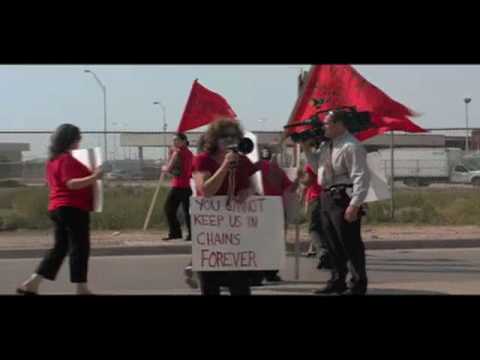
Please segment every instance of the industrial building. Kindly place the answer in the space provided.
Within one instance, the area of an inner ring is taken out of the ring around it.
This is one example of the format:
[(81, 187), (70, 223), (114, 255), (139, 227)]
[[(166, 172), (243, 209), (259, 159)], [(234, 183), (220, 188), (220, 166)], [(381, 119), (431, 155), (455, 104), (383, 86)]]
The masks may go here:
[(24, 176), (23, 157), (23, 152), (30, 150), (30, 145), (27, 143), (0, 143), (0, 179), (18, 178)]
[(22, 162), (23, 157), (21, 152), (30, 151), (30, 144), (26, 143), (0, 143), (0, 162), (6, 163), (7, 162)]
[[(424, 133), (420, 134), (394, 133), (393, 137), (393, 142), (395, 148), (413, 147), (440, 147), (438, 148), (451, 147), (465, 149), (465, 135), (462, 136), (458, 131), (451, 134)], [(142, 163), (144, 148), (165, 148), (171, 146), (175, 133), (171, 132), (163, 133), (122, 133), (120, 137), (120, 146), (125, 147), (136, 148), (138, 152), (138, 158)], [(389, 134), (383, 134), (367, 140), (364, 143), (368, 152), (391, 147), (392, 142), (392, 136)], [(254, 135), (257, 135), (260, 148), (267, 145), (278, 144), (282, 136), (282, 132), (276, 132), (256, 131)], [(295, 144), (288, 139), (285, 144), (287, 149), (282, 155), (282, 159), (288, 167), (294, 157), (295, 159)], [(473, 130), (470, 139), (470, 149), (475, 150), (480, 149), (480, 131)], [(196, 148), (202, 132), (191, 132), (187, 134), (192, 150)]]

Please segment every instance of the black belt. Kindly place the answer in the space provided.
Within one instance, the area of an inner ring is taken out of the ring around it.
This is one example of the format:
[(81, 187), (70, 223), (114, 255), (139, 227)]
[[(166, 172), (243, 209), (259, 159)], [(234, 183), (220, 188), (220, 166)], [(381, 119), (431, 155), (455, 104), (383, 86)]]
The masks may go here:
[(338, 185), (333, 185), (328, 188), (327, 191), (331, 192), (344, 191), (348, 188), (353, 188), (353, 184), (336, 184)]

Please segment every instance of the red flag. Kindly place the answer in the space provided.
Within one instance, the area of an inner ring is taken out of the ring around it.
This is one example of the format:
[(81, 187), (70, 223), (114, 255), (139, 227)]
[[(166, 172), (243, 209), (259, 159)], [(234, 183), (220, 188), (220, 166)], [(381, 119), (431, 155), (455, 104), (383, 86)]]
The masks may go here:
[(233, 110), (224, 98), (218, 94), (211, 91), (203, 86), (195, 79), (184, 112), (177, 131), (180, 132), (185, 132), (208, 124), (220, 117), (225, 117), (234, 119), (237, 116)]
[[(314, 65), (308, 75), (302, 93), (297, 102), (289, 122), (291, 124), (306, 120), (313, 116), (317, 111), (348, 106), (356, 107), (358, 112), (370, 112), (373, 128), (357, 133), (356, 137), (360, 140), (364, 140), (391, 130), (410, 132), (424, 132), (426, 131), (411, 121), (407, 116), (414, 116), (413, 112), (408, 108), (392, 99), (382, 91), (364, 78), (350, 65)], [(310, 128), (310, 126), (300, 126), (289, 129), (287, 133), (302, 132)], [(320, 107), (315, 107), (314, 100), (323, 103)]]

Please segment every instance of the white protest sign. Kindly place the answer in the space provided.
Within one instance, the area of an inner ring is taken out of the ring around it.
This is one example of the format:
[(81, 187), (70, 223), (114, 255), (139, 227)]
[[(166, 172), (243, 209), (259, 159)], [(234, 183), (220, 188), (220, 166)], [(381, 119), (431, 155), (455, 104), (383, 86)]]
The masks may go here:
[[(255, 165), (260, 159), (257, 136), (251, 132), (247, 131), (245, 133), (245, 137), (251, 139), (254, 145), (254, 149), (251, 153), (246, 156)], [(256, 173), (251, 176), (250, 180), (254, 189), (256, 194), (263, 195), (264, 193), (262, 178), (262, 174), (261, 171), (257, 171)]]
[(381, 163), (382, 159), (380, 154), (377, 152), (372, 152), (367, 155), (367, 162), (370, 172), (370, 186), (364, 203), (367, 203), (389, 199), (391, 198), (391, 192), (384, 173), (381, 167)]
[[(72, 156), (92, 171), (97, 167), (102, 165), (103, 163), (102, 153), (100, 147), (95, 148), (72, 150)], [(103, 212), (103, 183), (101, 180), (97, 180), (93, 188), (94, 204), (94, 212)]]
[(284, 229), (284, 221), (282, 201), (281, 197), (267, 196), (251, 196), (244, 203), (240, 204), (233, 201), (227, 206), (227, 196), (218, 196), (209, 198), (199, 197), (192, 197), (190, 210), (191, 216), (193, 267), (193, 271), (240, 271), (263, 270), (277, 270), (283, 267), (285, 260)]
[[(287, 191), (283, 194), (283, 198), (285, 209), (286, 220), (288, 224), (297, 224), (299, 219), (299, 215), (303, 212), (304, 206), (300, 200), (300, 199), (296, 192)], [(292, 182), (297, 178), (298, 169), (290, 167), (291, 168), (283, 168), (283, 169), (288, 177)]]

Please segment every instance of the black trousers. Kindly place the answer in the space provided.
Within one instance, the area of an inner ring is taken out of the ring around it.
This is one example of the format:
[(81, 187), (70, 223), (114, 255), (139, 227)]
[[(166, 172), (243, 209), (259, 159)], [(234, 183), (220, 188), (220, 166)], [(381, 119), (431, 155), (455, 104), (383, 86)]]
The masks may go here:
[(368, 281), (366, 271), (365, 248), (361, 236), (361, 218), (353, 223), (348, 223), (344, 218), (345, 211), (349, 205), (350, 199), (348, 195), (343, 191), (336, 192), (324, 191), (321, 197), (321, 221), (327, 243), (328, 250), (333, 262), (333, 268), (329, 282), (345, 282), (349, 266), (351, 275), (350, 288), (361, 289), (366, 290)]
[(264, 271), (263, 274), (266, 280), (268, 281), (272, 278), (278, 275), (279, 274), (279, 270), (272, 270), (270, 271)]
[(219, 296), (221, 292), (221, 287), (224, 286), (228, 287), (231, 295), (234, 296), (247, 296), (251, 295), (250, 282), (250, 277), (248, 272), (236, 271), (226, 271), (224, 272), (199, 272), (198, 274), (200, 279), (202, 295), (209, 296)]
[(166, 216), (168, 224), (169, 230), (169, 238), (182, 238), (182, 232), (180, 224), (177, 217), (177, 212), (180, 205), (182, 205), (185, 216), (185, 220), (187, 227), (189, 237), (191, 234), (190, 215), (189, 210), (190, 202), (190, 198), (192, 195), (192, 190), (189, 188), (171, 188), (171, 189), (167, 197), (164, 209)]
[(70, 280), (74, 283), (87, 283), (88, 264), (90, 252), (90, 216), (88, 212), (76, 208), (68, 207), (61, 207), (49, 213), (50, 217), (54, 224), (54, 246), (46, 255), (38, 266), (36, 273), (50, 280), (54, 281), (68, 252), (70, 252), (69, 256), (70, 266)]
[(328, 246), (321, 220), (321, 198), (317, 198), (312, 205), (312, 209), (310, 215), (309, 233), (316, 232), (319, 236), (320, 243), (319, 246), (319, 258), (324, 256), (328, 256)]

